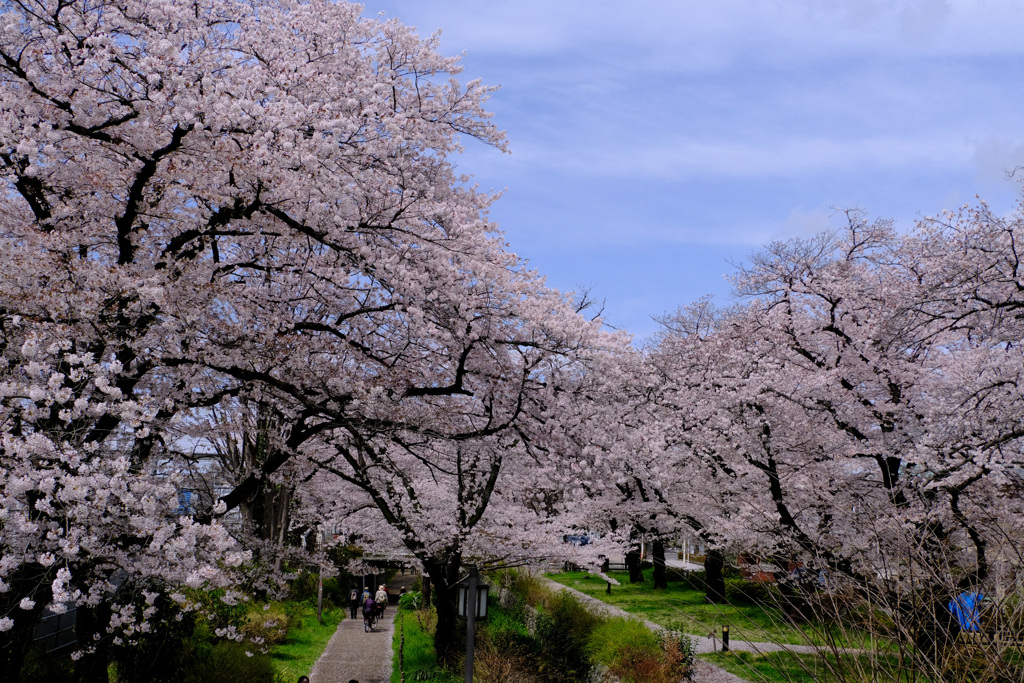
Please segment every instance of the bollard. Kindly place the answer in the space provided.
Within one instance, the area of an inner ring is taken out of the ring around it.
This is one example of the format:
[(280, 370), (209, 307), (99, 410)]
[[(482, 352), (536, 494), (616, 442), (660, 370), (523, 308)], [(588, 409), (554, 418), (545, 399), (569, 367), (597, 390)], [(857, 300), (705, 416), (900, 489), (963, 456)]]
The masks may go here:
[(722, 652), (729, 652), (729, 626), (722, 626)]
[(610, 595), (611, 593), (611, 585), (610, 580), (608, 583), (607, 581), (606, 592), (606, 593)]

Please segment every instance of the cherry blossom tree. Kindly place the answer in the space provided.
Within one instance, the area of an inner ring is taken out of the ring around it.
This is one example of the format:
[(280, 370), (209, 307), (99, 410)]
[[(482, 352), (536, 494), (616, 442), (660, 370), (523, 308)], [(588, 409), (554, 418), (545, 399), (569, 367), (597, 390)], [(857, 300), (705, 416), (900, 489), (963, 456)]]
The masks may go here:
[[(736, 277), (737, 290), (754, 300), (719, 314), (703, 332), (679, 332), (691, 320), (681, 315), (660, 340), (657, 359), (668, 380), (662, 398), (679, 439), (728, 493), (734, 511), (715, 520), (722, 536), (779, 558), (796, 559), (850, 580), (860, 589), (888, 593), (889, 603), (907, 611), (906, 631), (923, 655), (942, 651), (956, 631), (947, 605), (954, 594), (992, 583), (994, 558), (1001, 555), (1000, 571), (1011, 571), (1007, 556), (1019, 554), (1019, 545), (1006, 530), (1019, 527), (1021, 370), (1020, 323), (1012, 313), (1019, 305), (1016, 245), (1022, 226), (1020, 217), (1000, 220), (982, 206), (920, 223), (912, 233), (899, 234), (886, 221), (869, 224), (854, 216), (844, 233), (771, 246)], [(923, 598), (925, 609), (911, 606)]]
[[(79, 667), (102, 679), (106, 674), (106, 654), (112, 641), (148, 630), (155, 597), (163, 584), (205, 588), (229, 587), (232, 571), (249, 558), (220, 523), (200, 524), (180, 514), (176, 473), (162, 470), (160, 457), (140, 458), (154, 414), (160, 410), (143, 395), (125, 396), (115, 385), (119, 377), (116, 363), (100, 363), (88, 353), (74, 353), (72, 340), (37, 337), (26, 322), (13, 316), (4, 318), (4, 343), (17, 339), (21, 346), (5, 345), (0, 390), (5, 407), (0, 428), (3, 458), (0, 481), (0, 644), (10, 680), (18, 680), (21, 659), (29, 648), (36, 623), (44, 607), (59, 612), (78, 606), (79, 632), (91, 635), (90, 625), (104, 631), (110, 625), (116, 632), (115, 638), (99, 638)], [(119, 429), (105, 438), (96, 437), (97, 426), (103, 419), (119, 420)], [(132, 602), (140, 592), (149, 606), (137, 611)]]
[[(98, 367), (117, 400), (151, 407), (140, 433), (119, 406), (87, 411), (88, 422), (64, 419), (64, 405), (86, 404), (95, 391), (53, 360), (60, 404), (51, 420), (61, 449), (99, 444), (95, 457), (106, 465), (127, 452), (130, 477), (152, 472), (200, 419), (247, 403), (274, 417), (274, 444), (254, 458), (240, 457), (232, 489), (183, 525), (214, 532), (222, 514), (249, 507), (271, 487), (293, 491), (306, 519), (363, 512), (367, 525), (388, 526), (382, 544), (401, 543), (421, 561), (442, 597), (438, 649), (443, 657), (452, 652), (450, 591), (465, 557), (499, 558), (542, 537), (557, 509), (522, 513), (530, 485), (559, 466), (554, 427), (566, 395), (579, 395), (624, 348), (625, 338), (604, 333), (509, 252), (485, 216), (493, 197), (476, 191), (449, 161), (465, 137), (504, 149), (504, 139), (483, 107), (490, 88), (454, 81), (459, 61), (439, 55), (436, 36), (424, 40), (396, 21), (361, 19), (361, 7), (340, 2), (202, 0), (198, 3), (5, 0), (0, 6), (0, 160), (5, 186), (0, 205), (5, 273), (0, 299), (8, 373), (35, 376), (32, 361), (15, 353), (28, 339)], [(16, 417), (28, 405), (20, 388), (4, 394), (4, 423), (17, 439), (32, 439), (40, 429)], [(38, 483), (11, 491), (29, 511)], [(89, 578), (79, 576), (79, 591), (90, 592)]]

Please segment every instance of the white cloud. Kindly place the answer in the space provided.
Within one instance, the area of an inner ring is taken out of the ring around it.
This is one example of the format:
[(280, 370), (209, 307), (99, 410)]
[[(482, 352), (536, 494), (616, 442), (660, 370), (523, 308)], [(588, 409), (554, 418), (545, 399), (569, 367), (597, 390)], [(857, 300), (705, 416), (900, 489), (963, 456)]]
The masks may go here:
[(684, 180), (702, 177), (722, 177), (743, 178), (791, 176), (858, 167), (863, 169), (880, 168), (888, 169), (930, 167), (957, 168), (971, 162), (972, 149), (964, 142), (930, 138), (881, 137), (844, 140), (796, 137), (767, 139), (758, 144), (733, 141), (727, 139), (701, 140), (684, 137), (669, 140), (606, 146), (592, 145), (575, 149), (568, 155), (564, 149), (520, 144), (513, 153), (520, 164), (556, 168), (574, 175), (610, 177)]
[(1024, 4), (1011, 0), (722, 0), (698, 2), (671, 0), (635, 0), (629, 4), (607, 0), (455, 0), (444, 3), (425, 3), (412, 0), (378, 0), (365, 5), (368, 16), (382, 9), (429, 33), (441, 26), (445, 32), (444, 44), (449, 51), (468, 50), (471, 54), (540, 55), (580, 49), (609, 51), (641, 57), (648, 54), (677, 55), (679, 59), (664, 62), (665, 68), (689, 68), (696, 64), (721, 64), (721, 58), (701, 59), (709, 53), (734, 54), (769, 48), (791, 55), (815, 57), (839, 51), (852, 51), (896, 53), (906, 51), (936, 54), (1020, 54), (1024, 49), (1019, 37), (1024, 26)]
[[(561, 284), (592, 281), (600, 295), (609, 295), (609, 314), (626, 321), (634, 308), (647, 312), (669, 309), (680, 300), (637, 299), (623, 289), (625, 282), (646, 283), (652, 291), (714, 291), (714, 284), (670, 285), (692, 277), (664, 254), (706, 248), (720, 260), (735, 252), (737, 261), (769, 240), (811, 234), (834, 222), (828, 206), (853, 204), (907, 226), (917, 217), (972, 200), (975, 191), (1008, 206), (1017, 189), (1002, 173), (1024, 163), (1024, 139), (1018, 116), (1023, 107), (1024, 3), (1019, 0), (635, 0), (629, 3), (607, 0), (379, 0), (367, 6), (367, 15), (381, 8), (428, 33), (442, 26), (444, 53), (467, 51), (465, 75), (503, 86), (490, 103), (498, 125), (508, 130), (512, 155), (471, 145), (459, 165), (485, 187), (510, 188), (494, 209), (515, 248), (533, 257)], [(581, 249), (591, 253), (583, 267), (578, 263)]]

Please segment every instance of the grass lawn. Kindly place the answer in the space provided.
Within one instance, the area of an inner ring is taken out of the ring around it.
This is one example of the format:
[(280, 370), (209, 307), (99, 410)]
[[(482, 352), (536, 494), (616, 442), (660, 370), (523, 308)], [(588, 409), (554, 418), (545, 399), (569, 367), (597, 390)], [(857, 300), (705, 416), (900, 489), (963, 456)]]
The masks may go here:
[(613, 585), (611, 594), (606, 594), (606, 582), (599, 577), (583, 572), (571, 572), (547, 575), (552, 579), (649, 621), (693, 635), (706, 636), (713, 633), (720, 637), (722, 626), (729, 625), (731, 639), (799, 645), (824, 643), (821, 633), (804, 634), (788, 622), (780, 610), (749, 603), (717, 605), (705, 603), (704, 594), (684, 583), (670, 580), (666, 590), (653, 590), (652, 569), (644, 571), (645, 584), (629, 584), (627, 572), (611, 572), (607, 574), (620, 582), (618, 586)]
[[(828, 680), (844, 681), (871, 680), (883, 680), (904, 683), (910, 680), (907, 670), (897, 674), (897, 661), (895, 656), (888, 656), (885, 662), (865, 656), (841, 655), (838, 661), (831, 655), (826, 658), (815, 655), (778, 652), (759, 655), (746, 652), (717, 652), (699, 656), (704, 660), (729, 672), (755, 683), (817, 683)], [(917, 680), (923, 683), (926, 679), (919, 676)]]
[(762, 655), (744, 652), (716, 652), (699, 656), (700, 658), (716, 666), (747, 680), (756, 682), (769, 681), (773, 683), (814, 683), (823, 679), (820, 677), (814, 678), (815, 666), (821, 666), (820, 660), (814, 656), (802, 656), (791, 653), (769, 653)]
[(313, 666), (325, 649), (338, 624), (345, 616), (345, 611), (342, 607), (323, 611), (323, 625), (319, 624), (316, 618), (316, 606), (303, 603), (293, 603), (297, 612), (293, 618), (293, 624), (283, 642), (272, 648), (270, 655), (277, 673), (286, 681), (296, 681), (300, 675), (309, 675)]

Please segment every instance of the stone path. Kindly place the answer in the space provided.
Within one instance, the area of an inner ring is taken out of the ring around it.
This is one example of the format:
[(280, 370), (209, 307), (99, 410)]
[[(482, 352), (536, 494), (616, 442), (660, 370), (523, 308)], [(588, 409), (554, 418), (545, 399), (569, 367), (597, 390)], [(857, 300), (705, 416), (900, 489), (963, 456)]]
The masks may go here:
[[(378, 622), (376, 631), (364, 633), (361, 615), (354, 620), (346, 618), (338, 625), (323, 654), (313, 667), (310, 677), (311, 683), (349, 683), (352, 679), (362, 683), (390, 683), (392, 668), (393, 619), (397, 606), (392, 603)], [(409, 574), (400, 574), (388, 583), (389, 594), (396, 596), (401, 586), (409, 586), (415, 577)]]

